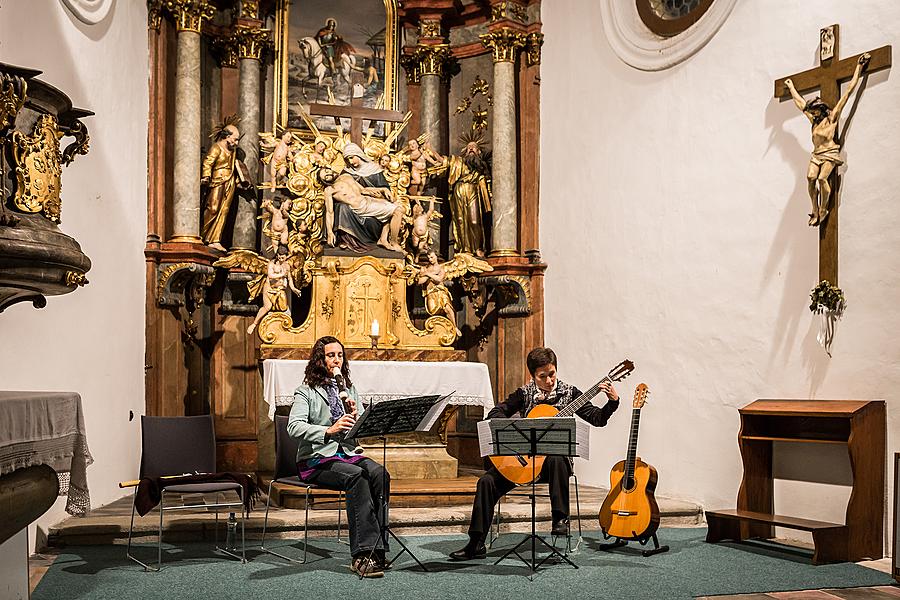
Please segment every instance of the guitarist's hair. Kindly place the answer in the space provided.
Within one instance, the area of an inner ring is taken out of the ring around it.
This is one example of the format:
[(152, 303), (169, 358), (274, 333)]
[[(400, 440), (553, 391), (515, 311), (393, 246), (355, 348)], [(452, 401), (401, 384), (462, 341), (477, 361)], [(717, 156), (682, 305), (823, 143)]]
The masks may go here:
[(538, 369), (544, 366), (552, 364), (554, 367), (558, 367), (556, 354), (552, 349), (544, 347), (538, 347), (530, 351), (526, 359), (526, 364), (530, 374), (533, 376)]

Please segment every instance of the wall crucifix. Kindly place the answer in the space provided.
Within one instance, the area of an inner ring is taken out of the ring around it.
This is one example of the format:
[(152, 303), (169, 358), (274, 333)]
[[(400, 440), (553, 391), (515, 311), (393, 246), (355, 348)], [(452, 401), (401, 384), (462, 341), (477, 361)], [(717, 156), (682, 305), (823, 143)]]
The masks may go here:
[(398, 111), (363, 107), (363, 98), (353, 96), (350, 106), (329, 104), (320, 104), (314, 103), (309, 105), (310, 114), (316, 116), (331, 116), (335, 118), (336, 125), (340, 126), (340, 118), (349, 118), (351, 122), (350, 136), (352, 142), (358, 145), (362, 145), (362, 126), (363, 120), (399, 123), (405, 121), (406, 115)]
[[(838, 273), (838, 206), (834, 199), (837, 187), (837, 168), (842, 162), (839, 156), (842, 139), (838, 132), (838, 121), (842, 110), (863, 72), (867, 74), (891, 67), (891, 46), (887, 45), (871, 51), (843, 59), (839, 58), (839, 26), (835, 24), (820, 31), (819, 66), (775, 81), (774, 96), (781, 100), (793, 99), (812, 123), (813, 150), (807, 175), (812, 208), (809, 225), (819, 225), (819, 281), (826, 280), (837, 287)], [(819, 88), (821, 97), (806, 101), (799, 95)], [(841, 96), (841, 83), (851, 82), (845, 94)]]

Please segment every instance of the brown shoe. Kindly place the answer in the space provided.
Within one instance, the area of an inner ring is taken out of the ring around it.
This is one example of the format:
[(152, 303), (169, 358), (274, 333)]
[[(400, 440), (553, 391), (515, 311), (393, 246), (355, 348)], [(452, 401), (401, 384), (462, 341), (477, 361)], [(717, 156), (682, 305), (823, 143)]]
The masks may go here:
[(361, 555), (361, 556), (354, 558), (351, 564), (351, 570), (362, 578), (378, 578), (384, 576), (384, 570), (377, 565), (375, 561), (369, 559), (367, 555)]

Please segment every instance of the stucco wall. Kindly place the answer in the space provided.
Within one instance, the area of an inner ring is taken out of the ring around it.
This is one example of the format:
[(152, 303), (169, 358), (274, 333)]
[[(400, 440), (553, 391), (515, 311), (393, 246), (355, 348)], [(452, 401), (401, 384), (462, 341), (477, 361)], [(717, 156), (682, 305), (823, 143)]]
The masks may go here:
[[(63, 170), (61, 231), (76, 238), (92, 261), (88, 285), (68, 295), (49, 298), (46, 308), (37, 311), (29, 303), (14, 305), (0, 315), (0, 388), (11, 390), (71, 390), (82, 394), (90, 450), (96, 462), (87, 470), (92, 503), (96, 507), (123, 495), (116, 483), (136, 476), (140, 451), (139, 416), (144, 410), (144, 269), (143, 250), (146, 233), (148, 62), (145, 3), (119, 0), (101, 23), (90, 27), (79, 22), (58, 0), (2, 2), (0, 13), (0, 61), (42, 70), (40, 78), (68, 93), (75, 105), (95, 111), (96, 116), (84, 119), (91, 136), (91, 151)], [(43, 529), (65, 517), (63, 498), (36, 523)], [(133, 411), (136, 419), (129, 423), (129, 411)]]
[[(894, 42), (900, 25), (900, 5), (891, 1), (740, 2), (712, 41), (685, 63), (661, 72), (640, 72), (619, 61), (604, 38), (598, 0), (556, 0), (543, 3), (541, 250), (549, 266), (546, 279), (546, 341), (559, 352), (561, 377), (586, 388), (626, 355), (637, 363), (636, 374), (618, 386), (624, 403), (606, 429), (593, 432), (592, 461), (578, 465), (584, 483), (606, 482), (611, 464), (624, 457), (630, 421), (630, 401), (636, 383), (647, 382), (653, 395), (642, 417), (639, 454), (660, 470), (659, 494), (697, 500), (707, 508), (733, 507), (742, 472), (737, 444), (738, 408), (758, 398), (881, 399), (888, 402), (888, 454), (892, 454), (900, 424), (895, 390), (900, 386), (898, 284), (900, 280), (900, 215), (895, 196), (895, 163), (900, 150), (900, 93), (891, 73), (870, 76), (847, 139), (840, 221), (840, 282), (850, 305), (838, 325), (831, 359), (816, 342), (819, 321), (808, 311), (808, 292), (817, 283), (818, 235), (806, 224), (808, 208), (805, 174), (811, 144), (809, 124), (792, 103), (773, 100), (773, 80), (817, 65), (818, 28), (840, 22), (843, 57)], [(845, 451), (819, 447), (778, 449), (776, 512), (843, 522), (849, 491), (849, 462)]]

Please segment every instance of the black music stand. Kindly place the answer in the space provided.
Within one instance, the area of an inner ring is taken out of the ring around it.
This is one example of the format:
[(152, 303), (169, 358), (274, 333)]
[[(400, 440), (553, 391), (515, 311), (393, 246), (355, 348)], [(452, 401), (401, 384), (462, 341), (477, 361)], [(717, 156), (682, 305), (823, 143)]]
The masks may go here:
[[(535, 481), (538, 475), (535, 469), (534, 457), (552, 455), (572, 457), (577, 456), (576, 425), (574, 418), (549, 417), (545, 418), (513, 419), (493, 419), (489, 421), (493, 454), (504, 456), (517, 456), (524, 467), (526, 463), (521, 457), (526, 455), (532, 459), (532, 475), (530, 499), (532, 532), (509, 550), (493, 564), (498, 564), (513, 553), (531, 569), (532, 575), (542, 565), (555, 556), (577, 569), (579, 567), (551, 544), (536, 534), (536, 504)], [(519, 547), (531, 541), (531, 558), (530, 562), (518, 552)], [(536, 556), (538, 542), (549, 549), (549, 554), (537, 563)]]
[[(383, 466), (382, 491), (385, 487), (386, 469), (386, 447), (387, 435), (427, 430), (433, 424), (441, 405), (446, 405), (448, 394), (444, 396), (437, 395), (419, 396), (386, 400), (370, 404), (359, 417), (351, 429), (346, 433), (346, 437), (352, 439), (359, 437), (378, 437), (382, 442)], [(380, 539), (385, 540), (385, 534), (389, 534), (404, 549), (386, 564), (391, 565), (406, 551), (424, 571), (428, 570), (425, 566), (393, 532), (387, 522), (387, 505), (383, 495), (379, 500), (383, 509), (377, 512), (380, 528)], [(374, 552), (374, 547), (369, 556), (370, 560)]]

